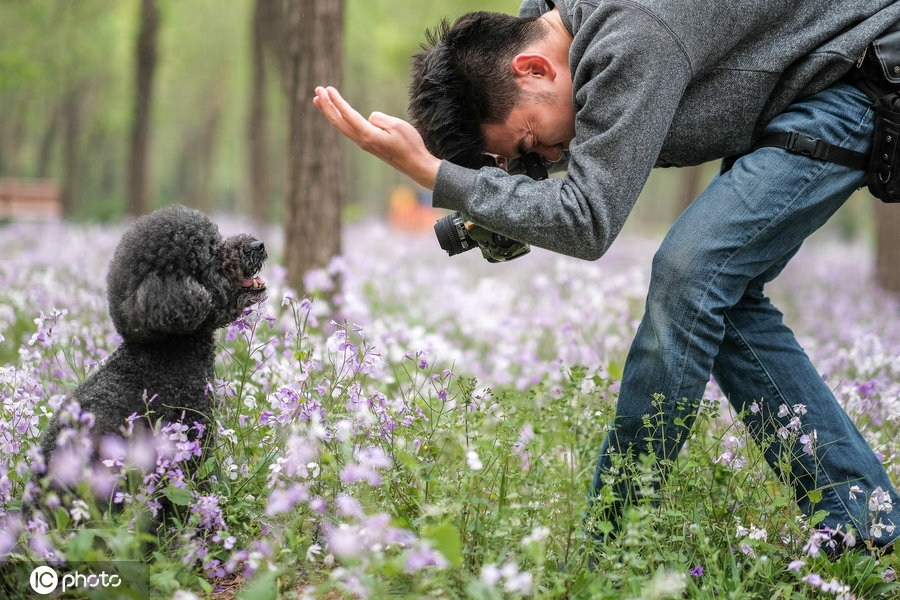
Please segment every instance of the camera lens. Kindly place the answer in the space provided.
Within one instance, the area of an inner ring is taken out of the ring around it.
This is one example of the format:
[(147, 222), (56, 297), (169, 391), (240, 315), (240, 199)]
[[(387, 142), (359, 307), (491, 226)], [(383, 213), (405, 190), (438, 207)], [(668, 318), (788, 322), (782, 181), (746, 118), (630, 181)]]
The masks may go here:
[(461, 214), (457, 212), (441, 218), (435, 223), (434, 227), (435, 233), (441, 248), (447, 252), (449, 256), (453, 256), (477, 247), (477, 243), (468, 235), (464, 220)]

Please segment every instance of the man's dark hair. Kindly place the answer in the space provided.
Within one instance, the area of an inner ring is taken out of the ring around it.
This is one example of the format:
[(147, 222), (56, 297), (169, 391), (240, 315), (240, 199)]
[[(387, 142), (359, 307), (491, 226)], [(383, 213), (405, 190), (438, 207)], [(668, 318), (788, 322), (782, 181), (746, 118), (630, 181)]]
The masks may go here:
[(436, 156), (467, 167), (477, 168), (484, 164), (484, 138), (481, 125), (505, 122), (521, 95), (511, 67), (512, 58), (544, 35), (544, 29), (535, 17), (521, 18), (499, 13), (473, 12), (460, 17), (451, 27), (445, 19), (435, 29), (426, 31), (426, 40), (421, 52), (413, 56), (409, 114), (412, 123), (422, 136), (429, 151)]

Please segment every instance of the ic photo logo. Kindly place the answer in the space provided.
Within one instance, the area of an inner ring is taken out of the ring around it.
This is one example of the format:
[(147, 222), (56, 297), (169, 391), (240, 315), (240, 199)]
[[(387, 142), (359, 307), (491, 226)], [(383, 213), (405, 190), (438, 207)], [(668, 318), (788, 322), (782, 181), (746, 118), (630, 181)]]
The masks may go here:
[(58, 583), (58, 576), (55, 570), (48, 566), (38, 566), (31, 573), (29, 581), (32, 589), (37, 593), (43, 595), (49, 594), (56, 590)]
[(90, 573), (84, 574), (77, 571), (65, 573), (60, 577), (56, 570), (48, 566), (38, 566), (31, 573), (29, 580), (31, 588), (40, 595), (48, 595), (60, 588), (61, 593), (76, 589), (109, 588), (119, 587), (122, 583), (120, 578), (116, 573), (110, 574), (105, 571), (98, 573)]

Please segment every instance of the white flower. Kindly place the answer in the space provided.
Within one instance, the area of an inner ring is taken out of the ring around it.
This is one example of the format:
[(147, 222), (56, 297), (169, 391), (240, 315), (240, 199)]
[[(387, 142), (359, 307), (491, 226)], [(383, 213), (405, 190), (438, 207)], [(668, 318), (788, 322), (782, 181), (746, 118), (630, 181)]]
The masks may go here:
[(544, 526), (538, 526), (533, 529), (531, 533), (522, 539), (521, 545), (526, 547), (532, 544), (540, 542), (547, 538), (549, 536), (550, 532), (549, 528)]
[(751, 524), (751, 528), (749, 534), (749, 538), (757, 540), (767, 540), (767, 530), (753, 526)]
[(529, 572), (519, 572), (512, 576), (507, 578), (504, 584), (504, 590), (508, 593), (516, 593), (522, 595), (527, 595), (531, 593), (533, 581), (533, 575)]
[(656, 572), (651, 580), (644, 590), (644, 596), (647, 600), (669, 598), (681, 598), (687, 586), (687, 575), (684, 573), (666, 570)]
[(890, 493), (885, 491), (879, 486), (871, 493), (869, 500), (869, 510), (872, 512), (879, 512), (890, 513), (892, 509), (892, 501), (890, 497)]
[(799, 440), (802, 445), (803, 443), (803, 450), (806, 454), (810, 455), (814, 455), (814, 448), (817, 441), (817, 430), (813, 430), (810, 434), (805, 434), (801, 436)]
[(876, 538), (880, 538), (885, 530), (888, 534), (892, 534), (894, 532), (895, 526), (892, 522), (888, 522), (891, 524), (885, 525), (880, 519), (877, 523), (873, 523), (870, 529), (870, 533), (872, 537)]
[(466, 457), (467, 465), (470, 469), (474, 471), (478, 471), (483, 468), (483, 464), (477, 453), (473, 450), (471, 450), (466, 453)]
[(844, 584), (835, 579), (830, 580), (822, 584), (821, 589), (824, 592), (829, 592), (836, 596), (840, 594), (844, 594), (850, 592), (850, 587)]
[(861, 494), (864, 493), (862, 489), (858, 486), (856, 485), (852, 485), (849, 491), (849, 499), (851, 500), (855, 500), (857, 494)]
[(73, 501), (73, 505), (69, 512), (75, 522), (86, 521), (90, 518), (90, 513), (88, 505), (81, 499)]
[(493, 564), (485, 564), (481, 570), (481, 580), (490, 587), (494, 587), (501, 579), (501, 571)]
[(317, 558), (323, 551), (322, 547), (318, 544), (313, 544), (307, 549), (306, 556), (306, 560), (309, 562), (316, 562)]

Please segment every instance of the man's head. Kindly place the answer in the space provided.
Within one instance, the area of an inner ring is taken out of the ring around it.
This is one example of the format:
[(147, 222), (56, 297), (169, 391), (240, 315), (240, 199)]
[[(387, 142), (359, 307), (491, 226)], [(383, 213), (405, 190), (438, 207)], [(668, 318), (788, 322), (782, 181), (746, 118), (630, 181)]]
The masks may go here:
[[(556, 147), (568, 142), (574, 135), (574, 118), (571, 102), (571, 87), (565, 53), (541, 52), (541, 44), (553, 31), (543, 18), (519, 18), (498, 13), (476, 12), (462, 16), (451, 27), (445, 20), (434, 30), (426, 32), (427, 41), (422, 52), (413, 57), (412, 82), (410, 89), (410, 119), (434, 155), (468, 167), (477, 167), (483, 164), (482, 153), (486, 151), (512, 158), (525, 151), (540, 150), (540, 143), (552, 147), (545, 156), (552, 158)], [(540, 114), (542, 110), (553, 111), (545, 115)]]

